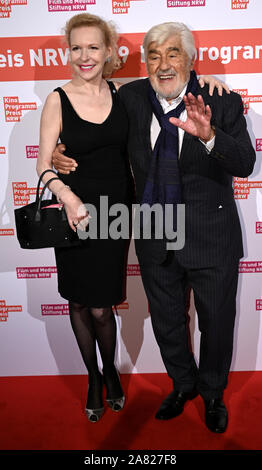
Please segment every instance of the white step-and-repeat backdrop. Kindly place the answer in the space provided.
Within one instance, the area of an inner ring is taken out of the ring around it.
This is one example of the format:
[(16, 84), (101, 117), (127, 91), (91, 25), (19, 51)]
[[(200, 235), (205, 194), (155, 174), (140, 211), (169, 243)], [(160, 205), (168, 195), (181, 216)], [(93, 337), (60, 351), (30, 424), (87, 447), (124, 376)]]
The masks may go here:
[[(257, 160), (253, 174), (247, 178), (234, 178), (234, 189), (243, 231), (245, 255), (240, 264), (240, 279), (237, 300), (238, 309), (235, 332), (235, 347), (231, 370), (262, 370), (262, 170), (261, 166), (262, 148), (262, 4), (261, 0), (6, 0), (0, 0), (0, 277), (0, 376), (28, 375), (81, 374), (86, 372), (70, 326), (67, 302), (57, 294), (57, 277), (53, 250), (21, 250), (17, 241), (14, 220), (14, 209), (34, 200), (37, 180), (35, 168), (38, 148), (40, 115), (47, 94), (70, 79), (66, 47), (62, 40), (62, 28), (72, 15), (82, 12), (97, 14), (115, 23), (119, 33), (119, 55), (124, 58), (125, 67), (115, 75), (122, 82), (146, 76), (141, 44), (145, 33), (152, 25), (166, 21), (183, 21), (194, 31), (197, 48), (197, 74), (214, 74), (242, 95), (249, 132), (257, 154)], [(152, 331), (148, 306), (141, 282), (139, 267), (132, 242), (128, 263), (127, 299), (117, 310), (118, 335), (117, 362), (122, 372), (165, 372)], [(190, 308), (192, 343), (197, 357), (199, 349), (199, 335), (197, 319), (192, 298)]]

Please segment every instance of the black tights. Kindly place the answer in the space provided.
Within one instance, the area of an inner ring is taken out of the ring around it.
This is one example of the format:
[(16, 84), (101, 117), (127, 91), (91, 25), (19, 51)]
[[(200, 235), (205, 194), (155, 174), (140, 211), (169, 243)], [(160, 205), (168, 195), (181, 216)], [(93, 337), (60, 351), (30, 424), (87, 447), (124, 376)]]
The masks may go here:
[[(101, 308), (90, 308), (74, 302), (69, 301), (69, 310), (71, 323), (81, 354), (89, 375), (89, 380), (88, 397), (86, 407), (94, 409), (103, 407), (102, 397), (103, 383), (103, 378), (107, 389), (107, 398), (120, 398), (123, 394), (120, 382), (114, 364), (116, 341), (116, 321), (111, 307)], [(103, 365), (103, 377), (100, 374), (98, 366), (96, 350), (96, 341), (98, 345)]]

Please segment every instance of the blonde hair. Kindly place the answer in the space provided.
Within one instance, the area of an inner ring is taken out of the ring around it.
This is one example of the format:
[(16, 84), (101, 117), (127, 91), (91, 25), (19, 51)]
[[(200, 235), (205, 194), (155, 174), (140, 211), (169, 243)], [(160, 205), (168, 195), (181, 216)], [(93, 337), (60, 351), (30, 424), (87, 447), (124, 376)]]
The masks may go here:
[(121, 60), (118, 55), (118, 49), (117, 44), (118, 36), (116, 30), (114, 26), (111, 22), (107, 22), (98, 16), (86, 13), (78, 14), (72, 17), (66, 24), (64, 30), (65, 38), (68, 45), (70, 46), (70, 39), (71, 31), (74, 29), (85, 26), (90, 27), (95, 27), (99, 28), (103, 35), (105, 45), (112, 48), (112, 54), (110, 57), (110, 61), (106, 62), (103, 69), (103, 77), (110, 77), (115, 70), (121, 68), (122, 64)]
[(166, 41), (170, 36), (175, 35), (180, 36), (183, 49), (184, 49), (187, 54), (190, 61), (194, 56), (196, 52), (194, 38), (192, 33), (188, 27), (185, 24), (177, 22), (166, 22), (152, 27), (145, 35), (143, 43), (145, 58), (147, 58), (148, 48), (150, 43), (155, 42), (160, 45)]

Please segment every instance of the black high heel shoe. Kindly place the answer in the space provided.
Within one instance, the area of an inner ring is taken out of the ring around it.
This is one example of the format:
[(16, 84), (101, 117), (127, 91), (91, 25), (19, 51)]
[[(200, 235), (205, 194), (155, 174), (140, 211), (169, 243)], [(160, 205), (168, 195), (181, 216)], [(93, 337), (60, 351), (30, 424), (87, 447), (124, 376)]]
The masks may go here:
[(104, 407), (96, 409), (91, 409), (85, 408), (85, 411), (89, 421), (93, 423), (95, 423), (99, 421), (99, 420), (102, 416), (104, 412)]
[[(108, 405), (113, 411), (118, 412), (122, 410), (124, 406), (125, 402), (125, 397), (123, 394), (121, 397), (115, 398), (106, 398), (106, 401)], [(120, 377), (118, 371), (116, 371), (119, 382), (119, 385), (121, 389), (122, 389), (120, 381)], [(104, 374), (104, 381), (107, 388), (107, 386), (105, 376)]]
[(125, 400), (125, 396), (122, 396), (122, 397), (114, 399), (106, 399), (106, 401), (108, 405), (113, 411), (118, 412), (122, 410), (124, 406)]
[[(99, 421), (102, 416), (104, 412), (104, 406), (99, 408), (88, 408), (86, 405), (85, 410), (85, 412), (90, 422), (95, 423)], [(100, 373), (101, 387), (101, 402), (102, 400), (103, 380), (103, 379), (101, 374)], [(88, 388), (89, 390), (89, 385)]]

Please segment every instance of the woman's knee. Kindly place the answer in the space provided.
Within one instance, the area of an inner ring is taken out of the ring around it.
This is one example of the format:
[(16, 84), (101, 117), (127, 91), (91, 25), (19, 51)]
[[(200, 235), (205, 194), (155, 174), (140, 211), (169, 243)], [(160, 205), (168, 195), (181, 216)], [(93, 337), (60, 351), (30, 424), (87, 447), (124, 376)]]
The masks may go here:
[(91, 313), (95, 320), (103, 324), (107, 322), (111, 317), (113, 314), (111, 307), (105, 307), (103, 308), (90, 308)]

